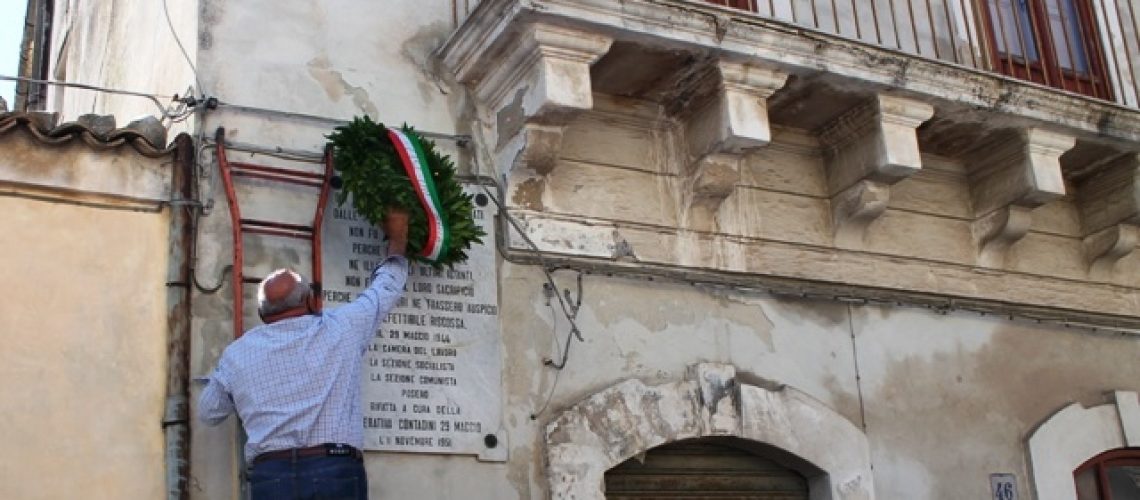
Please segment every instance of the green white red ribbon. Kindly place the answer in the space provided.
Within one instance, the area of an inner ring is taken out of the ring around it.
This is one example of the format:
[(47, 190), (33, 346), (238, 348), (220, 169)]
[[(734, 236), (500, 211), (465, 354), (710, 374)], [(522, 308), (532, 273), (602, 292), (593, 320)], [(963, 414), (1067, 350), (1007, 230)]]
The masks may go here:
[(450, 239), (449, 229), (442, 216), (442, 205), (421, 143), (415, 134), (408, 134), (396, 129), (388, 128), (390, 139), (400, 157), (413, 188), (419, 199), (427, 217), (428, 227), (428, 236), (420, 255), (430, 262), (438, 261), (446, 252)]

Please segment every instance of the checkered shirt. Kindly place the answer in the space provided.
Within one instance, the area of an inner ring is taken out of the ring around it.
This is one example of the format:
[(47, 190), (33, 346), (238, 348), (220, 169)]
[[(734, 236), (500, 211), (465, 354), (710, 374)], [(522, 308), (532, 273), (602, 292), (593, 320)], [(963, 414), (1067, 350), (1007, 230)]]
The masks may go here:
[(401, 297), (408, 273), (408, 262), (403, 256), (391, 256), (373, 270), (371, 284), (351, 303), (318, 314), (291, 318), (253, 328), (226, 348), (200, 397), (197, 416), (207, 424), (216, 425), (232, 413), (237, 413), (247, 434), (244, 456), (248, 464), (259, 454), (271, 451), (312, 446), (324, 443), (345, 443), (361, 449), (363, 442), (361, 383), (363, 357), (382, 321)]

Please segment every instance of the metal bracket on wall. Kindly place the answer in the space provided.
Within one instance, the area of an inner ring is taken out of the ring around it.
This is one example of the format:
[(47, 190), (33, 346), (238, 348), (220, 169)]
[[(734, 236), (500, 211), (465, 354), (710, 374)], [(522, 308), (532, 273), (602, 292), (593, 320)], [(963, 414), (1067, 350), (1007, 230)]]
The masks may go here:
[[(314, 173), (285, 168), (239, 162), (229, 162), (226, 155), (225, 129), (219, 126), (215, 136), (215, 148), (231, 216), (231, 224), (234, 247), (233, 254), (233, 288), (234, 306), (233, 311), (234, 339), (242, 336), (244, 309), (242, 287), (247, 282), (255, 283), (260, 280), (247, 280), (244, 276), (244, 254), (243, 235), (252, 234), (308, 240), (312, 249), (312, 279), (319, 288), (322, 279), (321, 264), (321, 231), (325, 208), (334, 179), (332, 147), (326, 147), (322, 160), (310, 162), (324, 164), (324, 173)], [(242, 218), (234, 183), (236, 176), (317, 188), (320, 192), (312, 225), (299, 225), (261, 219)], [(316, 297), (319, 305), (321, 298), (319, 293)]]

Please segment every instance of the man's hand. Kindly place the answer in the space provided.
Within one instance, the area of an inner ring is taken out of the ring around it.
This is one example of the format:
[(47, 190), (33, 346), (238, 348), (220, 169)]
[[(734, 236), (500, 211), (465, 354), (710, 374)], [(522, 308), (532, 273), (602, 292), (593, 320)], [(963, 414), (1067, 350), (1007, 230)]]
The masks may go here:
[(407, 210), (401, 208), (391, 207), (387, 207), (385, 211), (385, 215), (382, 221), (382, 229), (389, 240), (388, 255), (405, 255), (406, 250), (409, 218), (409, 214)]

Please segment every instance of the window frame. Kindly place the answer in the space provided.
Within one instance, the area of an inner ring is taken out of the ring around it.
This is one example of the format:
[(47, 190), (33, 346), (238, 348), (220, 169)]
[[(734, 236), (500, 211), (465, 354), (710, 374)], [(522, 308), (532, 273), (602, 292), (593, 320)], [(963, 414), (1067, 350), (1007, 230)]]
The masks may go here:
[[(1083, 463), (1073, 471), (1074, 484), (1078, 482), (1078, 477), (1092, 469), (1096, 480), (1098, 500), (1125, 500), (1123, 499), (1113, 499), (1111, 492), (1107, 488), (1108, 482), (1107, 469), (1112, 466), (1120, 465), (1131, 466), (1140, 466), (1140, 448), (1129, 447), (1110, 450), (1099, 454)], [(1073, 493), (1079, 495), (1079, 490)]]
[[(1029, 26), (1033, 32), (1026, 36), (1034, 44), (1038, 61), (1030, 61), (1026, 57), (1000, 53), (998, 46), (998, 36), (1002, 35), (1002, 44), (1008, 46), (1011, 36), (1003, 31), (1005, 24), (996, 24), (991, 11), (1000, 9), (1000, 0), (979, 0), (976, 4), (977, 14), (981, 19), (992, 71), (1013, 77), (1109, 101), (1114, 101), (1113, 90), (1109, 80), (1102, 36), (1099, 30), (1092, 2), (1088, 0), (1026, 0)], [(1067, 33), (1054, 34), (1045, 2), (1052, 2), (1063, 12), (1067, 10), (1064, 2), (1070, 2), (1077, 16), (1076, 22), (1088, 70), (1087, 74), (1061, 67), (1056, 51), (1058, 36), (1065, 41), (1065, 46), (1071, 48)], [(1008, 0), (1013, 8), (1014, 20), (1012, 28), (1017, 29), (1022, 24), (1016, 3), (1022, 0)], [(1013, 42), (1023, 37), (1021, 33), (1013, 35)], [(1021, 53), (1027, 52), (1026, 47), (1022, 47)]]
[(731, 8), (744, 10), (750, 12), (757, 12), (757, 0), (704, 0), (707, 2), (713, 4)]

